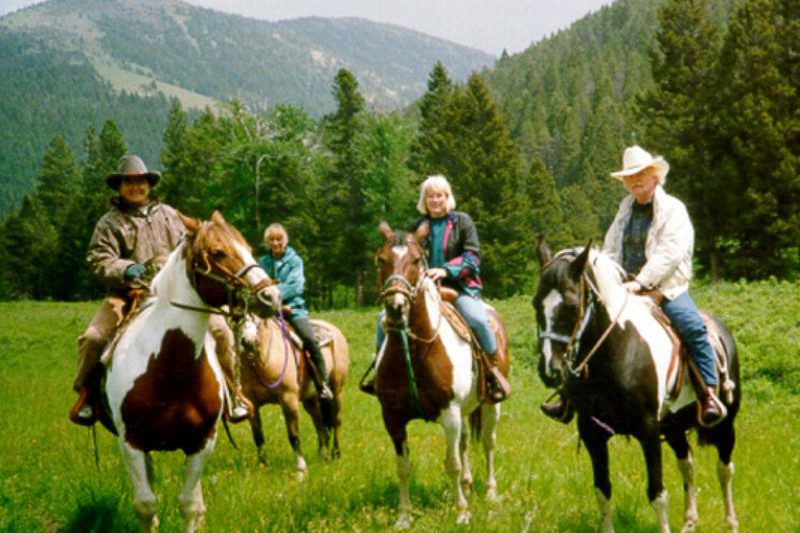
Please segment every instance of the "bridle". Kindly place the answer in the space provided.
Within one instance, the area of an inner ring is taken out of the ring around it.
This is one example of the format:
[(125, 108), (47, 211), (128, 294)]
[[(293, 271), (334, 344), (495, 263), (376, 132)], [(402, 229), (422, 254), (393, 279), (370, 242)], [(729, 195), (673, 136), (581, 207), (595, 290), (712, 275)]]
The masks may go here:
[[(629, 295), (626, 291), (625, 300), (618, 313), (582, 360), (578, 361), (582, 338), (595, 312), (599, 295), (599, 291), (589, 276), (587, 272), (582, 272), (579, 283), (579, 297), (578, 316), (569, 337), (555, 332), (550, 329), (545, 330), (539, 329), (539, 341), (547, 339), (566, 344), (564, 355), (565, 366), (573, 376), (578, 377), (585, 375), (585, 371), (589, 362), (609, 335), (627, 305)], [(543, 271), (554, 261), (550, 261), (542, 267)]]
[[(259, 294), (264, 288), (273, 284), (273, 280), (268, 276), (253, 286), (250, 286), (246, 279), (247, 274), (254, 268), (262, 269), (258, 263), (247, 264), (237, 271), (233, 272), (216, 262), (204, 252), (201, 256), (204, 266), (200, 265), (198, 257), (193, 257), (188, 269), (188, 277), (191, 285), (199, 294), (198, 283), (199, 278), (205, 278), (221, 285), (225, 290), (226, 311), (222, 306), (202, 308), (174, 302), (170, 302), (177, 307), (197, 311), (223, 315), (234, 318), (240, 318), (246, 315), (249, 311), (250, 304), (253, 298), (260, 299)], [(219, 273), (211, 271), (215, 266)], [(236, 304), (241, 301), (241, 305)]]

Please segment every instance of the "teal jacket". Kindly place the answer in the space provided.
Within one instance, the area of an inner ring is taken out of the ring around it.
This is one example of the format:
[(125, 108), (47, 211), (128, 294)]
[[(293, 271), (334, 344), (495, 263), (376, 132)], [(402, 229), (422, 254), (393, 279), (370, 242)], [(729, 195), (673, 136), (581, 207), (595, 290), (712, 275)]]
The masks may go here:
[(282, 257), (275, 259), (269, 253), (259, 259), (259, 264), (271, 278), (279, 282), (277, 287), (281, 294), (283, 304), (291, 308), (293, 317), (308, 317), (308, 313), (303, 296), (305, 282), (303, 260), (291, 246), (287, 246)]

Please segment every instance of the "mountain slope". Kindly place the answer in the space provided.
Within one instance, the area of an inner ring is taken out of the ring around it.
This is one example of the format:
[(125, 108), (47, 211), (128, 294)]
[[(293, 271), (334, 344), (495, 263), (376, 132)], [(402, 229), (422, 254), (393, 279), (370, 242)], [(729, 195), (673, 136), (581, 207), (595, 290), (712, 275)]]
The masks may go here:
[(52, 0), (0, 18), (0, 190), (0, 218), (29, 191), (43, 152), (52, 135), (62, 134), (76, 151), (89, 125), (98, 129), (107, 118), (115, 119), (132, 149), (156, 164), (170, 96), (179, 98), (185, 106), (201, 108), (222, 100), (238, 99), (254, 110), (282, 103), (302, 106), (315, 117), (334, 109), (331, 84), (337, 70), (346, 67), (356, 75), (363, 95), (374, 109), (394, 109), (406, 106), (425, 91), (427, 76), (436, 60), (443, 60), (455, 79), (464, 80), (471, 71), (486, 67), (494, 61), (490, 55), (395, 26), (358, 19), (304, 19), (274, 23), (225, 14), (172, 0)]

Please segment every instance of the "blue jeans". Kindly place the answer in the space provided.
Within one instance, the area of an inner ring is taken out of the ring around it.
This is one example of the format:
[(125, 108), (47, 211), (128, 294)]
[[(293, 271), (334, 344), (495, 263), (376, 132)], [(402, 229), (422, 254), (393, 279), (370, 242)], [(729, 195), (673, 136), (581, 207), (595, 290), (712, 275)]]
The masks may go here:
[(683, 341), (687, 346), (687, 350), (696, 362), (701, 375), (707, 386), (715, 386), (718, 381), (716, 366), (716, 356), (709, 342), (707, 329), (695, 303), (687, 291), (672, 300), (665, 299), (660, 306), (670, 320)]
[[(489, 322), (485, 307), (482, 301), (479, 297), (475, 297), (464, 294), (460, 294), (454, 303), (454, 306), (463, 317), (475, 335), (481, 347), (490, 357), (494, 357), (497, 350), (497, 344), (495, 335)], [(385, 334), (381, 325), (382, 319), (385, 314), (385, 310), (381, 310), (377, 318), (376, 335), (376, 353), (379, 352), (385, 338)]]

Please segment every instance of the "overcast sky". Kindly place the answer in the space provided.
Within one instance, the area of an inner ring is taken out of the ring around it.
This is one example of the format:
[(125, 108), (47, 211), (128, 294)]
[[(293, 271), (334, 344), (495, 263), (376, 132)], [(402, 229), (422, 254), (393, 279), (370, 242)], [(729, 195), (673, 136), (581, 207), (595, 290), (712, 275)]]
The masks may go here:
[[(362, 17), (375, 21), (392, 23), (498, 55), (504, 48), (510, 53), (522, 51), (532, 43), (562, 28), (605, 5), (611, 4), (613, 0), (184, 0), (188, 3), (213, 9), (271, 21), (309, 16), (336, 17)], [(39, 1), (34, 0), (0, 0), (0, 16)]]

